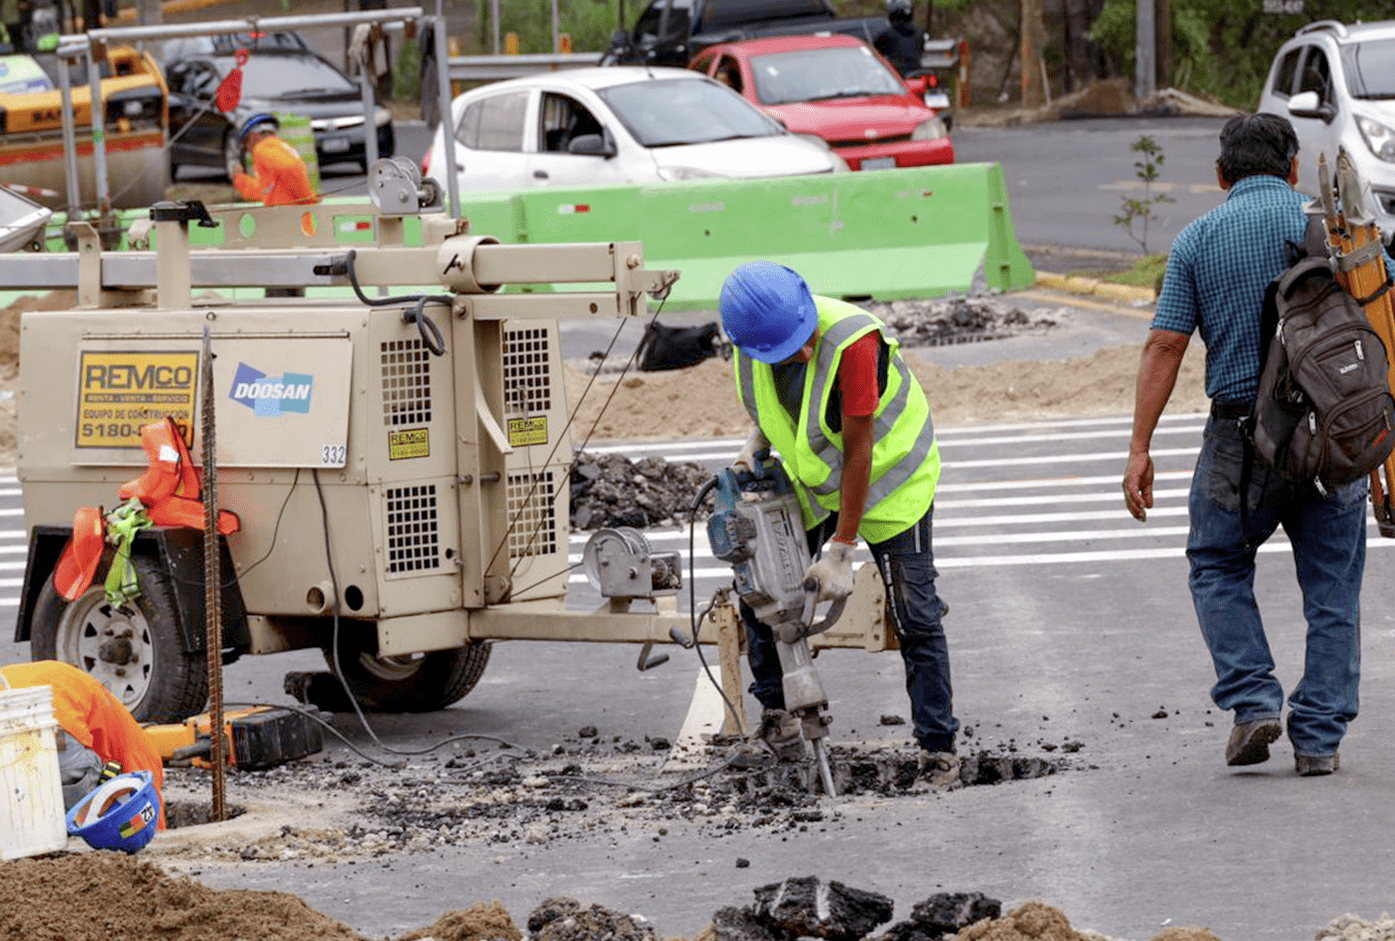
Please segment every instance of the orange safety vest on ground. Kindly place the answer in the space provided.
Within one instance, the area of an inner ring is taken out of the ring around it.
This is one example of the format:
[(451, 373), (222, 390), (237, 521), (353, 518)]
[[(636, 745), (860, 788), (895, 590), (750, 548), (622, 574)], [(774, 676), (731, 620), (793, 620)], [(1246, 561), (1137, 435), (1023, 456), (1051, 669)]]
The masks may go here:
[(239, 173), (233, 179), (234, 186), (244, 199), (260, 201), (267, 206), (317, 203), (320, 199), (311, 185), (306, 165), (294, 147), (277, 136), (269, 136), (259, 141), (253, 149), (253, 174)]
[(161, 794), (158, 828), (165, 829), (166, 822), (162, 792), (163, 780), (162, 759), (153, 741), (131, 714), (101, 683), (82, 670), (69, 664), (51, 660), (0, 666), (0, 674), (14, 688), (50, 686), (56, 722), (79, 743), (95, 752), (104, 762), (116, 761), (124, 772), (146, 770), (152, 773), (157, 794)]

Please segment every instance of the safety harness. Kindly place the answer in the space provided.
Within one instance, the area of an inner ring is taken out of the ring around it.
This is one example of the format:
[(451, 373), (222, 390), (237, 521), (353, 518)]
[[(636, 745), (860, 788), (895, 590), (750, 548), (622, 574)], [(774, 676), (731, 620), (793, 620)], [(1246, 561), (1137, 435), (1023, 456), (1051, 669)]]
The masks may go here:
[[(139, 435), (150, 465), (140, 477), (123, 485), (117, 493), (123, 504), (105, 515), (101, 507), (82, 507), (75, 512), (73, 534), (65, 546), (54, 571), (53, 586), (69, 602), (76, 600), (91, 584), (107, 543), (116, 547), (104, 586), (107, 601), (115, 605), (125, 605), (140, 595), (134, 568), (130, 566), (130, 550), (139, 531), (154, 527), (182, 527), (203, 530), (205, 509), (201, 497), (202, 480), (189, 455), (187, 446), (173, 419), (167, 415), (162, 421), (143, 426)], [(220, 510), (216, 527), (221, 535), (230, 535), (240, 530), (240, 519), (232, 512)]]

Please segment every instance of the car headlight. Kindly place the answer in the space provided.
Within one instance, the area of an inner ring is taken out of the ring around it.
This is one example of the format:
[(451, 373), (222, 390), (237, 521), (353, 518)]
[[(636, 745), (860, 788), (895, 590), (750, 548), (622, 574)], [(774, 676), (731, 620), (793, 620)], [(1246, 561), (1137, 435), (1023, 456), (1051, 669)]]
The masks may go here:
[(826, 140), (817, 135), (809, 133), (793, 133), (793, 136), (797, 137), (815, 144), (826, 150), (831, 150), (830, 146)]
[(913, 130), (911, 137), (912, 141), (933, 140), (947, 136), (947, 130), (943, 121), (940, 117), (936, 116), (920, 123)]
[(1390, 162), (1395, 162), (1395, 131), (1385, 124), (1363, 116), (1357, 116), (1356, 121), (1369, 148), (1380, 159)]
[(658, 172), (661, 179), (672, 181), (715, 178), (723, 175), (693, 167), (683, 167), (660, 167)]

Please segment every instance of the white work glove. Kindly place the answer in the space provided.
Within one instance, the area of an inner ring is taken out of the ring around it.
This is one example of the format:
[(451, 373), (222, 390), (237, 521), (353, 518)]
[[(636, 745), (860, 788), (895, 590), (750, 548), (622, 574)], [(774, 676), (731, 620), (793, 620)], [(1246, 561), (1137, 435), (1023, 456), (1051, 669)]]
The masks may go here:
[(246, 172), (241, 160), (231, 159), (227, 161), (226, 169), (230, 182), (239, 174)]
[(852, 566), (854, 547), (842, 541), (831, 540), (824, 546), (820, 558), (806, 570), (806, 579), (813, 577), (818, 583), (817, 601), (837, 601), (845, 598), (853, 592), (853, 571)]
[(732, 464), (732, 469), (742, 469), (753, 473), (756, 469), (755, 453), (761, 450), (770, 448), (770, 443), (757, 425), (751, 432)]

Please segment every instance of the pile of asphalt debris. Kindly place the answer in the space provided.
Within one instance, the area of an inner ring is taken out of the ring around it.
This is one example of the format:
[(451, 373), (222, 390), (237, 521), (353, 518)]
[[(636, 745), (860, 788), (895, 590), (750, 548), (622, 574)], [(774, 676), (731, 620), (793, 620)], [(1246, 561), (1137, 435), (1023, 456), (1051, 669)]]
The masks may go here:
[[(573, 462), (570, 481), (572, 529), (579, 531), (622, 526), (637, 528), (684, 525), (691, 520), (694, 500), (712, 474), (695, 463), (670, 463), (661, 458), (649, 457), (636, 462), (615, 453), (593, 455), (583, 452)], [(699, 518), (705, 518), (707, 512), (699, 512)]]
[(905, 347), (937, 346), (1008, 338), (1026, 333), (1044, 331), (1056, 325), (1056, 321), (1049, 317), (1028, 312), (997, 295), (987, 294), (926, 301), (900, 301), (868, 305), (870, 312), (882, 319), (893, 336)]
[[(805, 937), (830, 941), (858, 941), (869, 936), (892, 918), (893, 900), (882, 895), (811, 876), (790, 878), (754, 889), (755, 902), (745, 906), (727, 906), (716, 911), (709, 926), (699, 933), (695, 941), (796, 941)], [(620, 913), (596, 904), (585, 906), (572, 897), (562, 896), (546, 899), (530, 913), (525, 924), (530, 941), (661, 941), (661, 935), (645, 915)], [(928, 941), (945, 937), (980, 921), (999, 917), (1002, 903), (979, 892), (967, 893), (938, 893), (914, 905), (909, 918), (894, 924), (875, 937), (882, 941)], [(522, 933), (504, 930), (509, 941), (521, 941)]]

